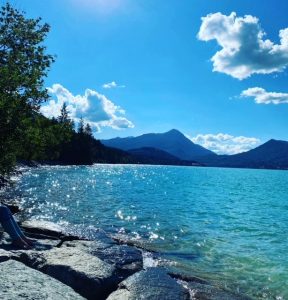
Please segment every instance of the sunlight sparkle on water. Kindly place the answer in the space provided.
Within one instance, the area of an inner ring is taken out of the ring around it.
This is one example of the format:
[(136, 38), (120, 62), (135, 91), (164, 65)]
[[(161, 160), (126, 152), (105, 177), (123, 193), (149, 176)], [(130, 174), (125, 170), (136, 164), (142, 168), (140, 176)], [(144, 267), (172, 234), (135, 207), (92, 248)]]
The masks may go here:
[(37, 168), (24, 174), (19, 180), (13, 193), (25, 210), (25, 217), (69, 224), (75, 231), (85, 235), (93, 236), (93, 228), (101, 227), (112, 234), (122, 234), (131, 239), (143, 244), (147, 247), (162, 253), (161, 264), (178, 263), (174, 266), (182, 272), (195, 275), (216, 283), (261, 299), (288, 299), (286, 284), (288, 280), (287, 238), (288, 202), (287, 194), (288, 172), (282, 171), (175, 167), (107, 165), (96, 165), (92, 167), (81, 166)]

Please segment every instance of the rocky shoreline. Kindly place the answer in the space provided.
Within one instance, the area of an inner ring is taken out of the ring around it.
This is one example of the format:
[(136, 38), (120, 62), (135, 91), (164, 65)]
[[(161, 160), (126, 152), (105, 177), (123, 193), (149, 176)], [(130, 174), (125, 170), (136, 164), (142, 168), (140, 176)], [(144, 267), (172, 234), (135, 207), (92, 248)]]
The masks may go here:
[[(35, 247), (31, 250), (21, 250), (12, 246), (8, 235), (0, 229), (0, 299), (7, 300), (25, 299), (32, 300), (58, 299), (129, 300), (147, 299), (152, 300), (186, 300), (190, 299), (213, 300), (247, 300), (252, 298), (221, 289), (200, 278), (173, 273), (165, 268), (145, 263), (146, 250), (132, 241), (118, 237), (110, 237), (107, 233), (100, 229), (93, 233), (93, 239), (84, 238), (68, 231), (60, 226), (51, 222), (35, 221), (25, 221), (19, 224), (26, 235), (36, 240)], [(19, 164), (13, 175), (18, 177), (24, 170), (39, 166), (35, 162), (33, 165)], [(17, 203), (10, 204), (10, 209), (15, 213), (20, 212)], [(9, 187), (11, 181), (4, 179), (2, 188)]]
[(23, 299), (94, 299), (121, 300), (146, 299), (159, 300), (166, 299), (176, 300), (201, 299), (230, 300), (251, 299), (247, 297), (222, 290), (206, 281), (195, 277), (185, 278), (178, 274), (174, 274), (162, 267), (148, 267), (143, 264), (143, 250), (134, 246), (125, 244), (108, 236), (105, 232), (100, 229), (96, 231), (94, 240), (89, 240), (64, 233), (61, 227), (53, 223), (33, 222), (24, 222), (20, 225), (27, 236), (36, 239), (34, 250), (20, 250), (12, 246), (6, 233), (0, 232), (0, 299)]

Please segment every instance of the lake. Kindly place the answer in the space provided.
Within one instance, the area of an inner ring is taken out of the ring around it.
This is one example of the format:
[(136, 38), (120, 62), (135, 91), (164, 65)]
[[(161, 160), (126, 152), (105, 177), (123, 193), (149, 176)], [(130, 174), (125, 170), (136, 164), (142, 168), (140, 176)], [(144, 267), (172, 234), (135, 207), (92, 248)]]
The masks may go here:
[(120, 234), (140, 243), (145, 247), (160, 252), (159, 261), (177, 271), (206, 279), (214, 283), (246, 294), (259, 299), (288, 299), (288, 241), (287, 237), (288, 227), (288, 171), (186, 167), (126, 165), (96, 165), (92, 166), (60, 166), (44, 167), (28, 170), (18, 180), (12, 196), (17, 197), (25, 209), (26, 218), (53, 221), (83, 231), (100, 227), (112, 234)]

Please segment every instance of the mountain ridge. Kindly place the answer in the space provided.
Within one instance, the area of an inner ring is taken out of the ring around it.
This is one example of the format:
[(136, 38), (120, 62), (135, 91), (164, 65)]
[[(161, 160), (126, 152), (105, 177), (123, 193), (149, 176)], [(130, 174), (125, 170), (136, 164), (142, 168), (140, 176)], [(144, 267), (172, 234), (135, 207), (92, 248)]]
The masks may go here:
[[(288, 141), (271, 139), (255, 148), (248, 151), (232, 155), (219, 155), (201, 146), (194, 143), (178, 130), (174, 129), (164, 133), (148, 133), (135, 137), (122, 138), (118, 137), (113, 139), (105, 140), (100, 141), (106, 146), (116, 148), (132, 153), (140, 153), (143, 160), (146, 152), (147, 156), (155, 155), (155, 149), (153, 154), (151, 148), (161, 150), (183, 161), (196, 161), (201, 164), (210, 167), (222, 167), (245, 168), (276, 169), (288, 169)], [(149, 151), (144, 149), (150, 147)]]
[(145, 147), (141, 148), (133, 149), (126, 151), (132, 156), (136, 162), (141, 164), (164, 165), (188, 166), (203, 166), (203, 165), (195, 161), (191, 161), (181, 160), (175, 156), (172, 155), (167, 152), (154, 148), (148, 147)]
[(147, 147), (154, 148), (165, 151), (181, 160), (197, 160), (194, 158), (210, 155), (216, 155), (215, 153), (199, 145), (194, 143), (178, 130), (174, 129), (164, 133), (148, 133), (138, 136), (134, 137), (122, 138), (117, 137), (117, 138), (106, 140), (100, 140), (105, 146), (117, 148), (126, 151), (133, 149), (143, 148)]
[(271, 139), (266, 142), (251, 150), (244, 152), (232, 155), (218, 155), (213, 157), (209, 156), (199, 158), (199, 162), (203, 163), (208, 166), (223, 167), (255, 168), (266, 169), (288, 169), (288, 141), (279, 140)]

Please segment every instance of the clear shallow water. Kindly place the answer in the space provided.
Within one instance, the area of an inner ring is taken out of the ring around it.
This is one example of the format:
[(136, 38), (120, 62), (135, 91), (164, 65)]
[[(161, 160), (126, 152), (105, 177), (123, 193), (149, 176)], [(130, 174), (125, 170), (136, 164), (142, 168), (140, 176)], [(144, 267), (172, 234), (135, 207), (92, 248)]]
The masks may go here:
[(288, 299), (288, 242), (287, 238), (288, 226), (288, 171), (206, 168), (151, 166), (96, 165), (92, 167), (46, 167), (32, 170), (24, 174), (18, 183), (15, 192), (26, 209), (26, 217), (68, 224), (100, 227), (112, 233), (120, 232), (144, 244), (150, 248), (161, 252), (165, 260), (176, 261), (171, 265), (182, 272), (210, 280), (217, 284), (245, 293), (258, 299)]

